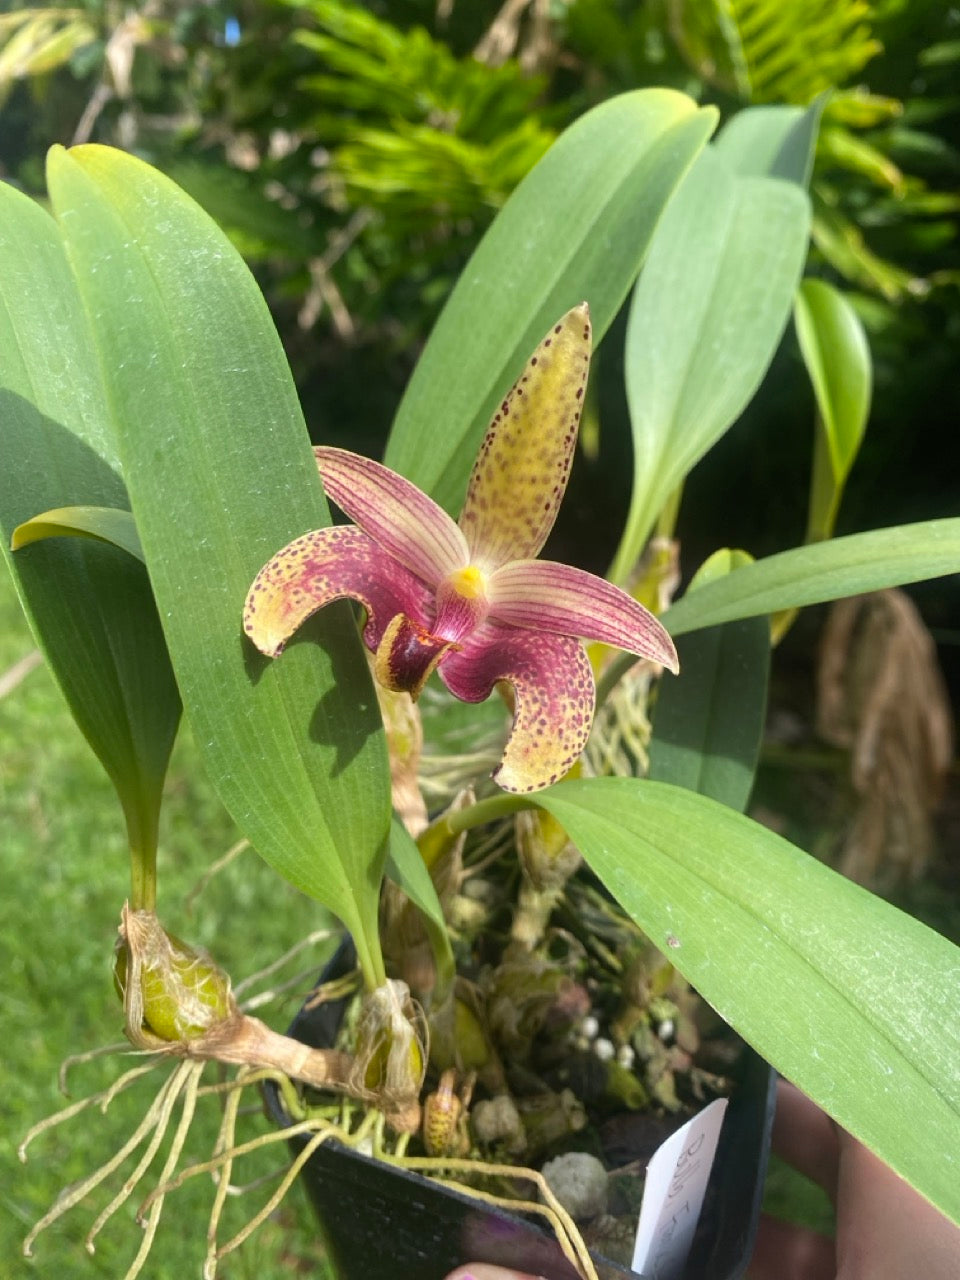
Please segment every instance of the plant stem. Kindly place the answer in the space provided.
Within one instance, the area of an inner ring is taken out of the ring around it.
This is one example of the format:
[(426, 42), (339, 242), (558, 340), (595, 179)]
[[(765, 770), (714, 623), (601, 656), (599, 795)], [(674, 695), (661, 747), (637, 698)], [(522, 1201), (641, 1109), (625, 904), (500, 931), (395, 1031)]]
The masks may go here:
[(444, 820), (451, 836), (512, 814), (524, 809), (536, 808), (535, 803), (523, 796), (504, 793), (477, 802), (447, 815)]
[(159, 831), (159, 794), (152, 795), (147, 788), (128, 789), (117, 786), (117, 792), (124, 812), (131, 863), (131, 910), (155, 912), (157, 897), (157, 858)]
[(364, 927), (363, 922), (358, 919), (355, 923), (344, 921), (353, 939), (357, 955), (357, 961), (366, 991), (373, 991), (386, 983), (386, 971), (375, 916), (373, 922)]
[(157, 896), (156, 855), (156, 845), (146, 848), (138, 848), (131, 845), (131, 906), (134, 911), (144, 911), (155, 912)]

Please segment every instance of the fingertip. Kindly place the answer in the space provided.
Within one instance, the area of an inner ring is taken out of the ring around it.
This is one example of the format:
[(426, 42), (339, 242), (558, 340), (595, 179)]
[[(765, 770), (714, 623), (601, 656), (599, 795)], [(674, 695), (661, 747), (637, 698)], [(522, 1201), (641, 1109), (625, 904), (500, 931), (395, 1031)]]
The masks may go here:
[(458, 1268), (446, 1276), (444, 1280), (545, 1280), (545, 1278), (490, 1264), (477, 1263)]
[(747, 1272), (747, 1280), (834, 1280), (836, 1273), (835, 1245), (831, 1239), (809, 1229), (782, 1222), (764, 1215), (761, 1219), (754, 1250)]
[(840, 1154), (840, 1143), (836, 1125), (816, 1104), (788, 1081), (779, 1080), (777, 1092), (777, 1104), (773, 1127), (772, 1150), (799, 1172), (825, 1190), (835, 1204)]

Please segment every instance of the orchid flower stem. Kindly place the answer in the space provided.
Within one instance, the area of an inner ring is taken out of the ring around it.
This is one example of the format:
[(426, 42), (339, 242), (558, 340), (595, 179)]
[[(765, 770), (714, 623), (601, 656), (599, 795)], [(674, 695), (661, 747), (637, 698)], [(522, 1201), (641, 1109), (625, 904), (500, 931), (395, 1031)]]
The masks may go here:
[(535, 804), (524, 796), (503, 793), (486, 798), (464, 808), (448, 814), (445, 819), (450, 836), (455, 836), (462, 832), (512, 815), (520, 810), (535, 808)]

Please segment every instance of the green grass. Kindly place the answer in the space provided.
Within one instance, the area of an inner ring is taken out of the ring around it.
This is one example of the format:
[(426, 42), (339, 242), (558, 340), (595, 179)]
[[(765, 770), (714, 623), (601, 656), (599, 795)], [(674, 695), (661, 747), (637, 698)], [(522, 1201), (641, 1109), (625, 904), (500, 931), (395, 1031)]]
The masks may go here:
[[(140, 1242), (140, 1232), (132, 1220), (138, 1195), (105, 1227), (92, 1258), (82, 1244), (93, 1219), (119, 1185), (116, 1177), (37, 1240), (33, 1262), (21, 1259), (22, 1238), (64, 1185), (90, 1172), (116, 1149), (136, 1124), (156, 1087), (153, 1076), (116, 1101), (105, 1117), (96, 1109), (37, 1139), (25, 1167), (19, 1163), (15, 1148), (29, 1126), (66, 1104), (56, 1085), (61, 1059), (121, 1039), (121, 1010), (112, 987), (111, 964), (119, 912), (129, 887), (122, 819), (111, 786), (76, 728), (46, 667), (31, 670), (0, 702), (0, 973), (0, 1275), (0, 1280), (46, 1277), (121, 1279)], [(187, 731), (175, 749), (165, 801), (161, 843), (159, 915), (175, 934), (208, 948), (238, 981), (326, 922), (320, 908), (288, 887), (249, 850), (214, 879), (191, 908), (185, 900), (199, 877), (238, 837), (205, 778)], [(223, 1280), (277, 1280), (299, 1274), (328, 1275), (304, 1196), (297, 1188), (276, 1217), (221, 1266)], [(199, 1275), (212, 1183), (202, 1176), (168, 1199), (153, 1254), (143, 1274), (151, 1280), (176, 1280)], [(0, 677), (35, 648), (6, 571), (0, 570)], [(73, 1099), (105, 1086), (130, 1062), (113, 1058), (78, 1067), (71, 1078)], [(206, 1099), (187, 1150), (197, 1159), (209, 1152), (218, 1127), (217, 1101)], [(262, 1186), (229, 1206), (220, 1239), (226, 1239), (259, 1207), (271, 1188)], [(235, 1169), (234, 1180), (242, 1182), (283, 1164), (286, 1150), (279, 1146)], [(265, 1019), (282, 1030), (310, 982), (305, 978), (302, 989), (264, 1012)], [(240, 1121), (242, 1137), (269, 1131), (269, 1123), (257, 1113)]]

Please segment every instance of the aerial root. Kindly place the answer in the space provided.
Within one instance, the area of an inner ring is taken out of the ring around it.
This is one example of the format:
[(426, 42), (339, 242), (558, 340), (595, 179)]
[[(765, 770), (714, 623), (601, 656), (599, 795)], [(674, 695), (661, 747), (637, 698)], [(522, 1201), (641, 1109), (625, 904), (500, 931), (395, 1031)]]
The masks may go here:
[(304, 1003), (304, 1011), (308, 1012), (324, 1003), (345, 998), (351, 996), (359, 989), (360, 979), (359, 969), (354, 969), (341, 977), (315, 986)]
[(314, 1119), (301, 1121), (282, 1130), (270, 1132), (231, 1147), (214, 1155), (210, 1159), (193, 1164), (183, 1169), (173, 1178), (156, 1186), (143, 1201), (138, 1210), (138, 1217), (142, 1217), (150, 1208), (157, 1197), (176, 1191), (192, 1178), (205, 1173), (213, 1174), (231, 1165), (235, 1159), (267, 1146), (286, 1142), (290, 1139), (305, 1134), (317, 1134), (318, 1128), (347, 1145), (353, 1145), (357, 1139), (329, 1121)]
[[(98, 1214), (86, 1238), (86, 1247), (92, 1254), (98, 1234), (142, 1183), (168, 1132), (179, 1102), (182, 1110), (155, 1186), (141, 1202), (136, 1215), (145, 1232), (124, 1280), (137, 1280), (149, 1257), (167, 1196), (198, 1175), (211, 1174), (215, 1190), (207, 1228), (203, 1279), (215, 1280), (219, 1262), (242, 1245), (277, 1208), (312, 1155), (328, 1140), (369, 1152), (389, 1163), (428, 1175), (482, 1203), (541, 1216), (549, 1224), (565, 1256), (585, 1280), (597, 1280), (596, 1270), (576, 1225), (538, 1171), (510, 1165), (493, 1164), (456, 1157), (407, 1157), (408, 1133), (395, 1134), (385, 1146), (387, 1119), (382, 1111), (364, 1108), (345, 1096), (280, 1130), (276, 1129), (237, 1144), (236, 1129), (245, 1090), (273, 1081), (290, 1117), (304, 1117), (303, 1104), (291, 1077), (277, 1067), (239, 1063), (234, 1078), (204, 1085), (200, 1084), (208, 1057), (179, 1057), (131, 1135), (114, 1155), (91, 1174), (66, 1188), (24, 1239), (23, 1254), (29, 1258), (37, 1237), (94, 1191), (142, 1146), (136, 1165), (106, 1207)], [(72, 1104), (31, 1128), (19, 1149), (22, 1160), (32, 1139), (96, 1105), (104, 1112), (114, 1098), (170, 1058), (162, 1053), (125, 1072), (112, 1086)], [(224, 1098), (220, 1126), (211, 1157), (177, 1170), (200, 1098)], [(290, 1165), (238, 1187), (231, 1180), (236, 1160), (262, 1148), (286, 1145), (297, 1136), (307, 1139)], [(279, 1182), (258, 1211), (224, 1245), (217, 1242), (227, 1195), (240, 1196), (279, 1176)], [(484, 1178), (526, 1181), (536, 1186), (540, 1199), (522, 1199), (477, 1188), (475, 1181)], [(74, 1057), (73, 1063), (90, 1060), (98, 1053)]]
[(283, 1200), (303, 1167), (322, 1143), (336, 1135), (332, 1127), (315, 1133), (290, 1165), (276, 1190), (258, 1212), (225, 1244), (216, 1249), (208, 1258), (203, 1274), (203, 1280), (215, 1280), (217, 1263), (225, 1256), (239, 1247), (270, 1216)]
[[(304, 951), (332, 938), (341, 936), (337, 931), (329, 929), (320, 929), (313, 932), (298, 942), (282, 955), (260, 970), (237, 983), (233, 993), (238, 997), (243, 993), (281, 970), (293, 959)], [(245, 1012), (249, 1012), (252, 1007), (259, 1006), (288, 988), (289, 983), (284, 983), (281, 987), (261, 993), (246, 1002), (241, 1002), (241, 1006)], [(303, 972), (315, 972), (315, 967)]]
[[(167, 1134), (179, 1102), (183, 1107), (155, 1187), (141, 1204), (136, 1217), (145, 1230), (136, 1255), (123, 1280), (137, 1280), (151, 1251), (166, 1196), (195, 1173), (212, 1172), (216, 1187), (207, 1236), (208, 1250), (205, 1274), (214, 1275), (219, 1254), (215, 1238), (226, 1197), (259, 1185), (262, 1179), (254, 1180), (248, 1188), (230, 1187), (230, 1175), (235, 1157), (307, 1131), (315, 1138), (320, 1124), (325, 1135), (351, 1142), (348, 1132), (321, 1119), (301, 1122), (282, 1132), (272, 1132), (237, 1146), (233, 1141), (244, 1090), (272, 1079), (290, 1101), (297, 1098), (291, 1081), (276, 1070), (241, 1066), (234, 1079), (201, 1086), (206, 1060), (177, 1059), (131, 1135), (109, 1159), (92, 1173), (65, 1189), (30, 1231), (23, 1244), (23, 1254), (30, 1258), (37, 1237), (94, 1191), (142, 1146), (135, 1167), (91, 1226), (84, 1243), (93, 1254), (97, 1236), (143, 1181)], [(176, 1173), (200, 1097), (227, 1095), (213, 1158)], [(160, 1054), (152, 1061), (126, 1072), (112, 1086), (66, 1108), (32, 1128), (19, 1149), (24, 1159), (27, 1145), (40, 1134), (98, 1104), (104, 1109), (118, 1093), (170, 1058)], [(264, 1211), (224, 1248), (228, 1252), (237, 1247), (281, 1201), (296, 1175), (285, 1166), (270, 1176), (283, 1178)]]
[[(183, 1110), (167, 1158), (160, 1175), (162, 1181), (167, 1180), (173, 1172), (183, 1148), (195, 1111), (199, 1079), (203, 1069), (204, 1063), (183, 1063), (174, 1074), (184, 1076), (181, 1091), (183, 1095)], [(122, 1280), (136, 1280), (150, 1253), (163, 1208), (163, 1196), (157, 1198), (145, 1225), (144, 1236), (136, 1257)], [(133, 1189), (134, 1183), (123, 1197), (124, 1201)]]
[(85, 1064), (98, 1058), (128, 1051), (130, 1047), (128, 1041), (123, 1041), (89, 1050), (82, 1053), (71, 1055), (64, 1059), (60, 1066), (58, 1074), (58, 1086), (60, 1091), (64, 1096), (68, 1096), (69, 1092), (67, 1081), (68, 1074), (72, 1067)]
[[(399, 1161), (406, 1168), (434, 1176), (446, 1185), (486, 1203), (516, 1211), (535, 1213), (545, 1218), (550, 1224), (564, 1254), (585, 1280), (599, 1280), (588, 1249), (575, 1222), (557, 1198), (541, 1172), (519, 1166), (494, 1164), (454, 1157), (405, 1157)], [(500, 1177), (513, 1180), (520, 1179), (532, 1182), (540, 1192), (543, 1202), (519, 1200), (513, 1197), (499, 1196), (444, 1177), (443, 1171), (468, 1174), (472, 1177)]]
[(144, 1065), (133, 1068), (122, 1075), (106, 1089), (82, 1099), (47, 1117), (30, 1128), (17, 1149), (20, 1162), (27, 1162), (27, 1149), (34, 1139), (50, 1129), (57, 1127), (87, 1109), (100, 1104), (101, 1115), (105, 1113), (113, 1099), (121, 1092), (154, 1069), (165, 1059), (159, 1057)]
[[(63, 1190), (51, 1208), (33, 1227), (24, 1241), (23, 1254), (27, 1257), (32, 1256), (32, 1246), (39, 1234), (71, 1209), (113, 1173), (155, 1127), (160, 1127), (160, 1140), (165, 1130), (175, 1101), (187, 1079), (184, 1069), (192, 1064), (178, 1064), (160, 1089), (133, 1133), (112, 1157), (91, 1174)], [(22, 1144), (21, 1149), (40, 1131), (64, 1120), (84, 1109), (80, 1103), (49, 1119), (50, 1123), (35, 1126)], [(104, 1096), (100, 1094), (84, 1101), (88, 1104)]]
[(204, 891), (213, 878), (233, 862), (241, 854), (251, 847), (248, 839), (242, 837), (224, 854), (212, 863), (204, 874), (195, 883), (184, 899), (184, 908), (190, 912), (196, 900)]
[[(207, 1239), (207, 1252), (203, 1268), (204, 1280), (216, 1272), (216, 1244), (218, 1227), (231, 1182), (233, 1160), (230, 1156), (224, 1163), (218, 1175), (214, 1175), (216, 1190), (208, 1222)], [(233, 1083), (235, 1087), (227, 1098), (214, 1150), (214, 1157), (229, 1152), (234, 1145), (236, 1123), (243, 1085), (267, 1074), (241, 1067)]]
[(183, 1097), (183, 1112), (170, 1151), (174, 1165), (179, 1157), (195, 1109), (199, 1079), (204, 1064), (186, 1061), (177, 1066), (158, 1096), (162, 1101), (156, 1116), (154, 1131), (139, 1161), (116, 1195), (96, 1219), (85, 1241), (86, 1248), (90, 1253), (94, 1252), (94, 1240), (104, 1225), (125, 1202), (139, 1184), (150, 1165), (165, 1135), (177, 1101)]

